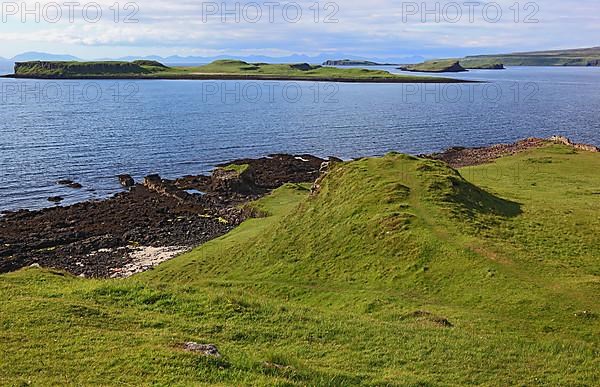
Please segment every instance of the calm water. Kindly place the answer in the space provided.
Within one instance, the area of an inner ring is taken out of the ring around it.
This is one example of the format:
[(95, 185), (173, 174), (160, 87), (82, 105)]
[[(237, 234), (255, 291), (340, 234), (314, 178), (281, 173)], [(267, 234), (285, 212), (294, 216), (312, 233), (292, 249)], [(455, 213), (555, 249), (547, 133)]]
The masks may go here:
[[(334, 155), (344, 158), (382, 154), (391, 149), (415, 154), (442, 150), (452, 145), (474, 146), (513, 141), (524, 137), (562, 134), (582, 142), (600, 144), (600, 68), (531, 68), (521, 67), (500, 71), (472, 71), (455, 77), (488, 81), (488, 83), (457, 85), (403, 85), (341, 84), (302, 82), (222, 81), (31, 81), (0, 79), (0, 209), (37, 208), (48, 206), (47, 198), (56, 194), (65, 197), (64, 205), (87, 199), (104, 197), (120, 190), (115, 175), (128, 172), (138, 179), (152, 172), (170, 177), (207, 172), (216, 164), (237, 158), (262, 156), (277, 152)], [(60, 178), (69, 178), (84, 185), (81, 191), (55, 185)]]

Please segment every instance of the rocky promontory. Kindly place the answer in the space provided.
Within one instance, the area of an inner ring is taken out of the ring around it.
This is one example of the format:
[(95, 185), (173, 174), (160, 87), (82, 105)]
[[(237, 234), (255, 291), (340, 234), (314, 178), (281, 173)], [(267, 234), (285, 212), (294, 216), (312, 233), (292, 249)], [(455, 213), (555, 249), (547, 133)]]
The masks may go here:
[(460, 72), (464, 72), (468, 71), (458, 61), (454, 60), (435, 60), (413, 65), (408, 65), (399, 67), (399, 69), (403, 71), (414, 72), (441, 73), (447, 72), (451, 72), (455, 73)]

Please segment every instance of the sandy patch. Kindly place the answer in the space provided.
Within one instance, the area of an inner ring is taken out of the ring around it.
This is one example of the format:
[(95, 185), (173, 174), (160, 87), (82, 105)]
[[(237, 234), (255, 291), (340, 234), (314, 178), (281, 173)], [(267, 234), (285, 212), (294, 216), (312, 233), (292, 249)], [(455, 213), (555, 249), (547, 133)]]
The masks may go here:
[(146, 271), (185, 252), (189, 250), (189, 248), (180, 246), (158, 247), (141, 246), (139, 247), (130, 247), (129, 255), (132, 261), (121, 268), (114, 268), (110, 270), (114, 273), (109, 277), (114, 278), (126, 278), (138, 273)]

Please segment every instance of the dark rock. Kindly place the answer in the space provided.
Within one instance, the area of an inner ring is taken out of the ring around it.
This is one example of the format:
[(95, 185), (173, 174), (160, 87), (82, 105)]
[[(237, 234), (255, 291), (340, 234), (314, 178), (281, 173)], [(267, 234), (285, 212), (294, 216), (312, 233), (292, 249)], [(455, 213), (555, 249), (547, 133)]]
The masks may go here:
[(134, 186), (135, 184), (135, 182), (133, 178), (128, 174), (120, 174), (122, 175), (118, 175), (119, 183), (125, 188), (129, 188)]
[(223, 168), (217, 168), (213, 173), (211, 177), (211, 190), (219, 192), (234, 192), (244, 194), (253, 194), (256, 190), (253, 175), (251, 170), (249, 167), (241, 171)]
[(77, 183), (69, 179), (62, 179), (57, 181), (57, 184), (69, 187), (70, 188), (77, 189), (81, 189), (82, 187), (83, 186), (79, 183)]
[(154, 174), (145, 177), (143, 183), (144, 186), (149, 190), (165, 196), (170, 197), (182, 202), (188, 199), (192, 196), (183, 190), (179, 189), (174, 183), (173, 181), (162, 179), (158, 174)]
[(290, 65), (291, 68), (303, 71), (308, 71), (320, 68), (322, 66), (313, 66), (307, 63), (302, 63), (298, 64), (294, 64)]
[(157, 174), (152, 174), (147, 176), (146, 176), (143, 181), (143, 185), (149, 189), (155, 190), (158, 187), (162, 186), (162, 178)]
[(62, 202), (64, 199), (63, 197), (59, 196), (52, 196), (47, 199), (49, 202), (58, 203)]
[(224, 167), (230, 164), (242, 165), (247, 164), (252, 173), (254, 185), (259, 189), (275, 189), (285, 183), (290, 183), (313, 182), (318, 178), (321, 164), (326, 160), (310, 155), (301, 155), (273, 154), (268, 157), (264, 157), (259, 159), (244, 159), (236, 160), (228, 164), (219, 165), (219, 167)]

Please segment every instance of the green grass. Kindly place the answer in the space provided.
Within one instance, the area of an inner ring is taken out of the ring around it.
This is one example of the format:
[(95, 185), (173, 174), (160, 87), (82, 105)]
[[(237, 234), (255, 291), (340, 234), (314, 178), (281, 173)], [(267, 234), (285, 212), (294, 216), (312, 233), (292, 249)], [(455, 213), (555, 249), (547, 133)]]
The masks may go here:
[(243, 174), (249, 168), (249, 164), (231, 164), (220, 168), (226, 171), (235, 171), (239, 175)]
[[(86, 280), (47, 270), (31, 269), (0, 276), (0, 337), (1, 385), (95, 384), (156, 385), (467, 385), (597, 385), (600, 381), (600, 249), (596, 240), (600, 232), (600, 155), (553, 145), (457, 172), (440, 163), (392, 153), (382, 157), (337, 164), (321, 182), (319, 194), (311, 195), (306, 185), (286, 185), (255, 204), (267, 217), (249, 220), (230, 233), (153, 270), (127, 280)], [(213, 360), (181, 351), (180, 344), (188, 340), (218, 345), (224, 358)]]
[(206, 65), (191, 67), (166, 67), (157, 62), (151, 61), (119, 62), (27, 62), (16, 65), (15, 72), (16, 76), (29, 77), (70, 78), (88, 77), (162, 79), (278, 79), (301, 80), (347, 81), (398, 82), (461, 82), (453, 79), (432, 77), (420, 77), (392, 74), (386, 71), (355, 68), (342, 68), (315, 66), (307, 64), (277, 64), (251, 63), (235, 60), (218, 60)]

